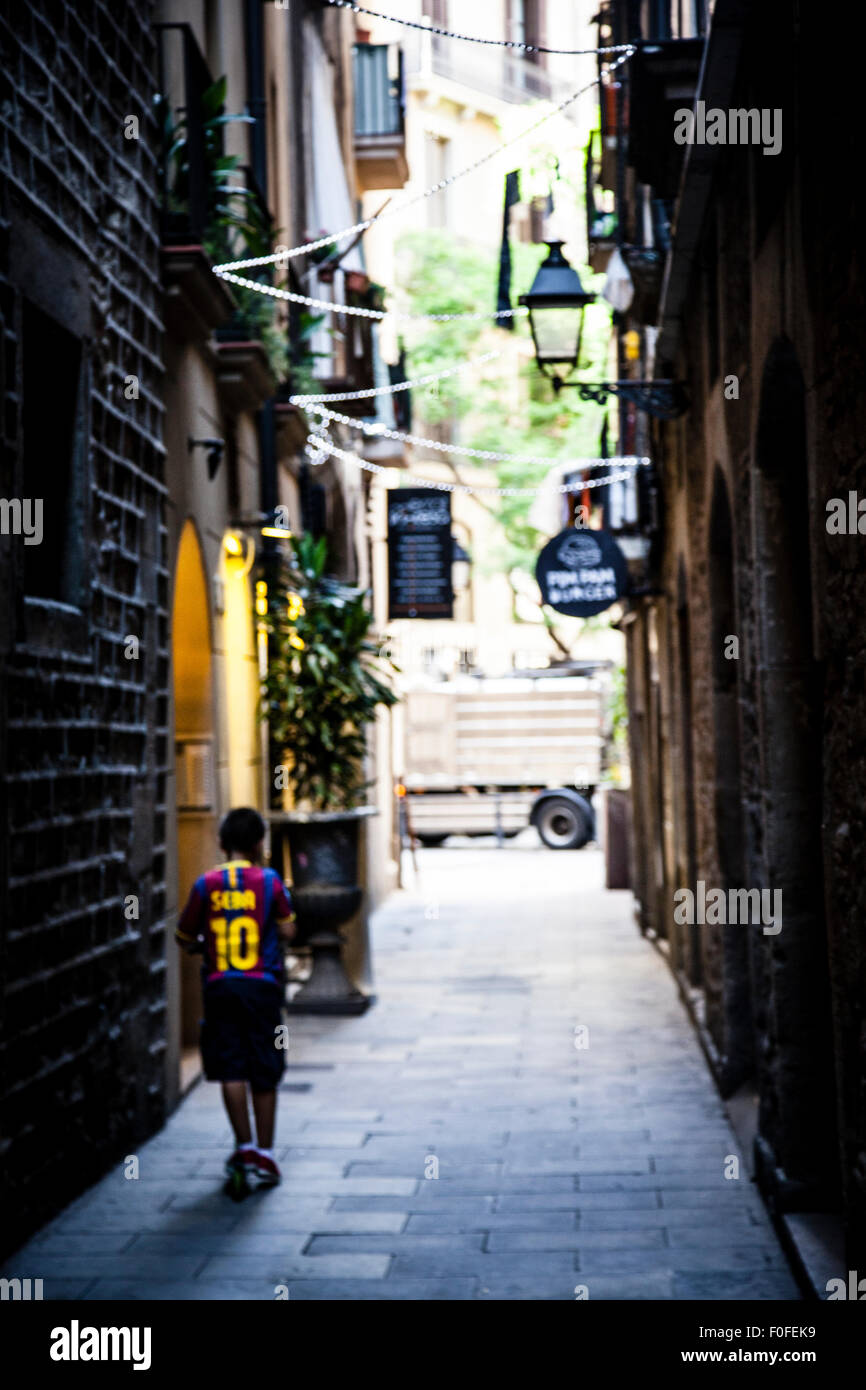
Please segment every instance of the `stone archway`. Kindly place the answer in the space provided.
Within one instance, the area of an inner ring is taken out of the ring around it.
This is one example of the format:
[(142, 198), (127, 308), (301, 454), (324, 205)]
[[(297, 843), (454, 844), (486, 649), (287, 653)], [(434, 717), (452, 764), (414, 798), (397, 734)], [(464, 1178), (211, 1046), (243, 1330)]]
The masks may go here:
[(766, 888), (782, 893), (782, 928), (778, 934), (761, 936), (762, 1014), (759, 1139), (758, 1148), (764, 1174), (780, 1169), (789, 1185), (780, 1195), (781, 1204), (831, 1206), (837, 1198), (839, 1166), (827, 935), (823, 909), (822, 814), (822, 671), (814, 655), (809, 531), (805, 385), (793, 345), (781, 337), (770, 349), (762, 377), (756, 445), (755, 500), (755, 576), (759, 621), (757, 675), (759, 718), (762, 843), (755, 858), (763, 867)]

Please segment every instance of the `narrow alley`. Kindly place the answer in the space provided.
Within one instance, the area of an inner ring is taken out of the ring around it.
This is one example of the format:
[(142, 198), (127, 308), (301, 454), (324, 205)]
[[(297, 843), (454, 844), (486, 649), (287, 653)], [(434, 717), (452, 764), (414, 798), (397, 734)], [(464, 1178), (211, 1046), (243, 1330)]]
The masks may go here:
[(234, 1205), (222, 1191), (223, 1163), (232, 1145), (217, 1088), (202, 1081), (138, 1156), (138, 1178), (129, 1159), (44, 1228), (3, 1271), (45, 1279), (45, 1298), (165, 1300), (523, 1300), (796, 1300), (800, 1295), (741, 1158), (739, 1179), (727, 1177), (739, 1152), (707, 1067), (662, 957), (637, 933), (631, 893), (604, 891), (601, 853), (550, 854), (529, 831), (505, 851), (484, 844), (419, 852), (416, 885), (391, 897), (373, 922), (377, 1004), (359, 1019), (294, 1018), (276, 1136), (284, 1183)]

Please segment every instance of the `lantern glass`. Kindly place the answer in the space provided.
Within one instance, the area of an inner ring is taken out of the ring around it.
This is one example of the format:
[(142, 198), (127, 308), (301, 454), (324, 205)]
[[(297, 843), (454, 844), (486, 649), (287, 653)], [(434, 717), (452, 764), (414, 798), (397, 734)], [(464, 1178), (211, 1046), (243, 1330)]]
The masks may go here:
[(573, 367), (577, 362), (580, 345), (583, 315), (583, 306), (549, 306), (531, 308), (531, 324), (538, 362), (542, 366), (564, 365)]
[(561, 374), (555, 368), (572, 369), (578, 364), (585, 306), (595, 297), (583, 289), (579, 276), (562, 253), (562, 241), (548, 241), (548, 255), (539, 267), (529, 292), (521, 296), (519, 302), (529, 310), (531, 327), (539, 367), (557, 382)]

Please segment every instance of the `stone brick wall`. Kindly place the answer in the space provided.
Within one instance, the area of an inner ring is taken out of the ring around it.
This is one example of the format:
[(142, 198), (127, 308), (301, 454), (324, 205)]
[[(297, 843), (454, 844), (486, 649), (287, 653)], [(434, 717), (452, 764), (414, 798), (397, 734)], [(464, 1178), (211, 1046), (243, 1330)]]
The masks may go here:
[[(81, 344), (81, 377), (72, 448), (75, 486), (67, 495), (47, 487), (43, 507), (65, 507), (62, 532), (77, 563), (62, 599), (29, 597), (21, 537), (0, 536), (0, 768), (8, 777), (9, 801), (0, 824), (0, 979), (5, 1017), (2, 1051), (3, 1246), (9, 1248), (160, 1124), (164, 1105), (164, 772), (167, 755), (167, 656), (160, 292), (155, 129), (150, 114), (155, 82), (151, 7), (35, 0), (1, 19), (0, 315), (3, 412), (0, 493), (4, 498), (33, 497), (37, 481), (23, 435), (24, 392), (34, 399), (34, 355), (25, 371), (22, 325), (27, 301), (68, 330)], [(37, 382), (41, 409), (52, 411), (57, 385), (49, 375)], [(138, 139), (128, 139), (130, 115), (139, 119)]]
[[(739, 822), (744, 887), (784, 887), (783, 932), (774, 939), (755, 929), (702, 927), (697, 1014), (723, 1086), (743, 988), (751, 995), (752, 1066), (759, 1097), (765, 1185), (781, 1208), (841, 1207), (845, 1212), (850, 1268), (866, 1253), (866, 886), (862, 792), (866, 750), (865, 536), (827, 534), (825, 505), (831, 497), (866, 496), (864, 369), (864, 265), (859, 188), (848, 144), (833, 137), (813, 113), (830, 109), (840, 129), (857, 122), (856, 91), (835, 84), (825, 15), (776, 3), (762, 33), (762, 10), (749, 23), (732, 106), (784, 108), (785, 154), (777, 167), (758, 150), (721, 153), (688, 299), (675, 374), (687, 380), (693, 402), (685, 423), (658, 428), (655, 446), (666, 483), (666, 526), (660, 610), (676, 595), (684, 561), (689, 612), (697, 874), (711, 886), (727, 884), (717, 793), (733, 750), (720, 733), (718, 692), (714, 686), (717, 562), (711, 549), (715, 483), (723, 477), (732, 519), (732, 564), (740, 654), (735, 679), (740, 753)], [(707, 297), (714, 282), (719, 291), (719, 378), (709, 381)], [(786, 91), (767, 86), (767, 51), (778, 40), (783, 46)], [(725, 934), (748, 930), (748, 969), (738, 977)], [(673, 641), (660, 656), (678, 703), (680, 651)], [(665, 829), (656, 825), (638, 849), (650, 862), (660, 862)], [(674, 927), (673, 959), (688, 958), (687, 927)], [(739, 377), (739, 399), (723, 400), (724, 377)], [(682, 863), (686, 826), (675, 823), (675, 862)], [(663, 890), (671, 923), (673, 891), (684, 884), (669, 882)], [(671, 724), (681, 742), (681, 719)]]

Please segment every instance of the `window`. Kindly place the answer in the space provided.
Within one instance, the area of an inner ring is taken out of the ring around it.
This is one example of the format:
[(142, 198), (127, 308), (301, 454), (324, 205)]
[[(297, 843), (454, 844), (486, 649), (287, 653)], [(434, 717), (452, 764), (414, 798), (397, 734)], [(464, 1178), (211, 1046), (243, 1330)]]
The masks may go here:
[(526, 0), (509, 0), (509, 39), (513, 42), (527, 42), (526, 35)]
[(650, 0), (649, 11), (649, 31), (646, 37), (650, 40), (666, 40), (672, 38), (672, 29), (671, 0)]
[[(427, 188), (437, 184), (448, 176), (449, 154), (449, 141), (428, 132), (426, 136), (427, 178)], [(443, 190), (426, 200), (428, 212), (428, 226), (438, 228), (447, 227), (448, 199), (448, 190)]]
[[(544, 0), (509, 0), (508, 9), (508, 38), (514, 42), (525, 43), (537, 48), (545, 46), (544, 23)], [(525, 60), (538, 64), (544, 64), (545, 56), (535, 51), (521, 55)]]
[(221, 35), (220, 30), (219, 0), (205, 0), (203, 21), (204, 35), (204, 49), (207, 63), (212, 73), (219, 73), (223, 72)]
[(25, 298), (23, 305), (23, 399), (22, 422), (23, 447), (22, 492), (28, 498), (42, 502), (42, 543), (24, 546), (24, 592), (29, 596), (76, 603), (79, 597), (84, 557), (84, 460), (86, 447), (83, 436), (82, 348), (80, 340)]
[(437, 27), (448, 28), (448, 0), (423, 0), (422, 12), (425, 17), (429, 18), (432, 24)]

